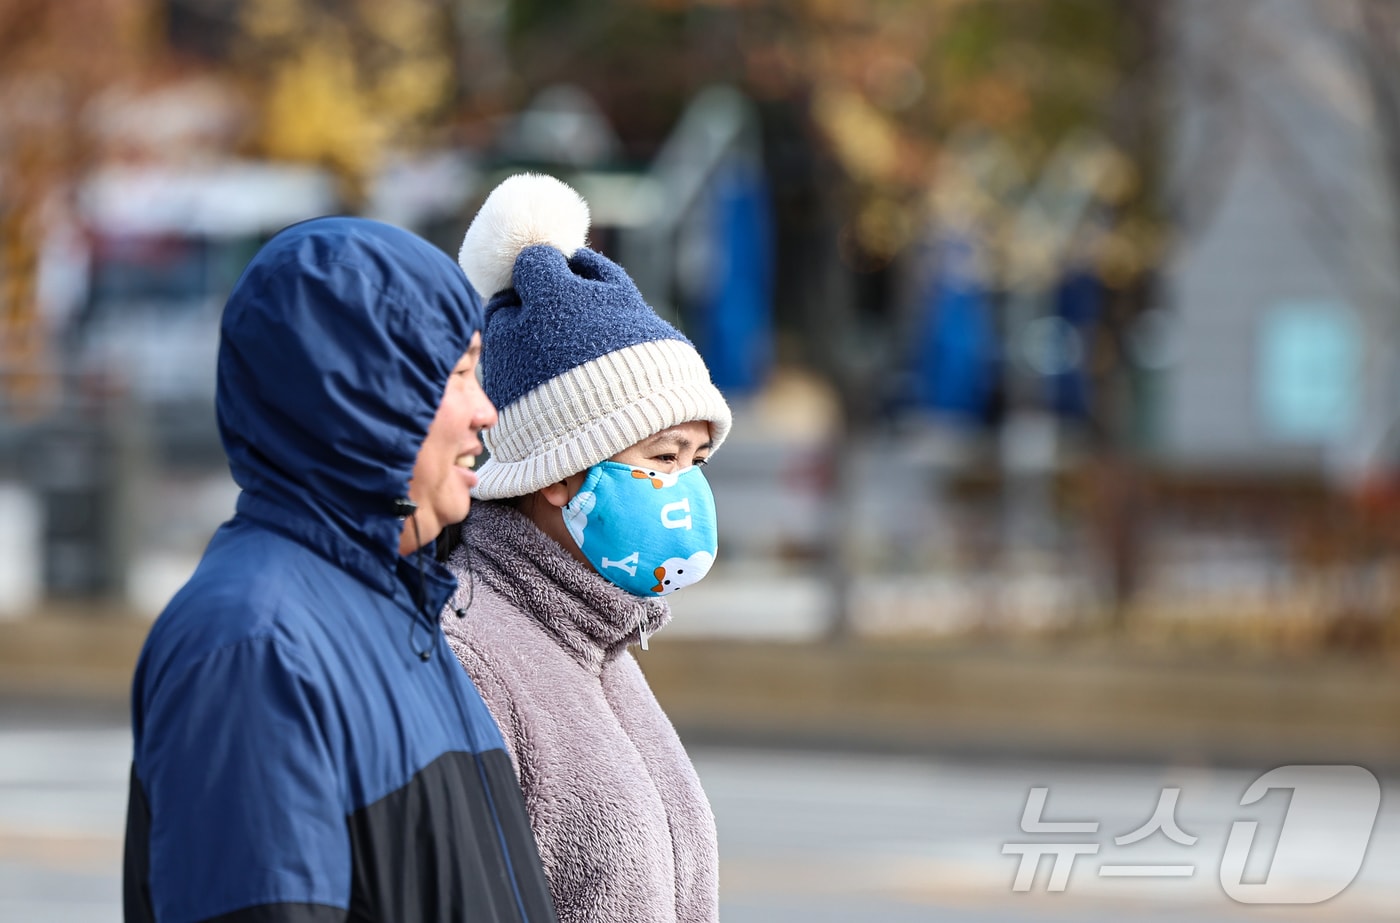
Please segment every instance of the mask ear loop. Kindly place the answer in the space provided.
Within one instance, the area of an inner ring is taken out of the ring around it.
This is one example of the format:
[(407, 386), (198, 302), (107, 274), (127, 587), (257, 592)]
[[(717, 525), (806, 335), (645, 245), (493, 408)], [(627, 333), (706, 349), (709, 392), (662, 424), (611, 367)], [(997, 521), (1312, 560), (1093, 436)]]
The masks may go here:
[(417, 549), (414, 553), (417, 560), (418, 578), (417, 596), (414, 602), (417, 610), (410, 618), (409, 646), (422, 662), (428, 662), (432, 653), (431, 630), (429, 628), (429, 645), (423, 649), (417, 649), (414, 643), (418, 622), (416, 617), (417, 613), (423, 613), (426, 621), (429, 616), (424, 612), (426, 597), (426, 581), (422, 554), (421, 535), (415, 509), (409, 513), (409, 517), (412, 522)]

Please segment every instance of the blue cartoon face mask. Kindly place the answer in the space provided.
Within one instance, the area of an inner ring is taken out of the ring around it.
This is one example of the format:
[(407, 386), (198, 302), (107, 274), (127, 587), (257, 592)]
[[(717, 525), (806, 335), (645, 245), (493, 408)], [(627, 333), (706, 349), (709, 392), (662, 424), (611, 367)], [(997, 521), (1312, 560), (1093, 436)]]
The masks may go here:
[(564, 523), (585, 557), (604, 578), (638, 597), (663, 596), (699, 581), (711, 569), (717, 549), (716, 514), (713, 495), (700, 469), (693, 466), (671, 474), (606, 460), (589, 469), (578, 493), (563, 509)]

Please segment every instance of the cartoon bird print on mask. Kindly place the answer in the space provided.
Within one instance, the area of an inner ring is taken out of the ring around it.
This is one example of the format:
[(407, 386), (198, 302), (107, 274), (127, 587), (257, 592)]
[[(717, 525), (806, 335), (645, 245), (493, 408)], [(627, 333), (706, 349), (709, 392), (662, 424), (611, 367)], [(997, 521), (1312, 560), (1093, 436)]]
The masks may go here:
[(677, 479), (677, 473), (666, 473), (637, 468), (634, 468), (631, 473), (632, 478), (640, 480), (649, 480), (653, 488), (658, 490), (676, 485)]
[(714, 556), (705, 551), (697, 551), (687, 558), (673, 557), (668, 559), (654, 569), (653, 575), (658, 582), (651, 590), (662, 597), (676, 590), (696, 583), (708, 573), (714, 561)]

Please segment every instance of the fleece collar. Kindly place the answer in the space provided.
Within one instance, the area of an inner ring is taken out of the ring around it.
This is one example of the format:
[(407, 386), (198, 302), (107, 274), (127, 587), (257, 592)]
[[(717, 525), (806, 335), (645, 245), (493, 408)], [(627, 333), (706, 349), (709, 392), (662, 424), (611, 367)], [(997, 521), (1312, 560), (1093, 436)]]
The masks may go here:
[(637, 598), (602, 578), (588, 566), (581, 564), (519, 512), (507, 506), (487, 501), (474, 504), (463, 533), (468, 548), (458, 548), (450, 562), (458, 573), (469, 564), (474, 579), (478, 579), (514, 607), (536, 619), (580, 664), (597, 674), (607, 661), (619, 655), (629, 644), (639, 643), (643, 631), (648, 638), (670, 621), (670, 609), (666, 600)]

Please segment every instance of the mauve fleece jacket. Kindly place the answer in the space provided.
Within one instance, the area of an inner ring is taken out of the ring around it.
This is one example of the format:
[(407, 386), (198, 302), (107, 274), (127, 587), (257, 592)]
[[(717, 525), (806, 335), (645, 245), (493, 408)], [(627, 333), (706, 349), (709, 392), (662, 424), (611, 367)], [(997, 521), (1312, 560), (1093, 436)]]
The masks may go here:
[[(718, 920), (717, 836), (712, 811), (688, 756), (627, 647), (661, 628), (671, 617), (665, 600), (636, 598), (600, 577), (508, 505), (477, 501), (464, 527), (465, 546), (457, 548), (447, 564), (459, 578), (459, 590), (443, 611), (442, 623), (450, 645), (469, 673), (499, 725), (520, 779), (528, 813), (561, 922), (569, 923), (705, 923)], [(463, 617), (454, 614), (471, 599)]]

